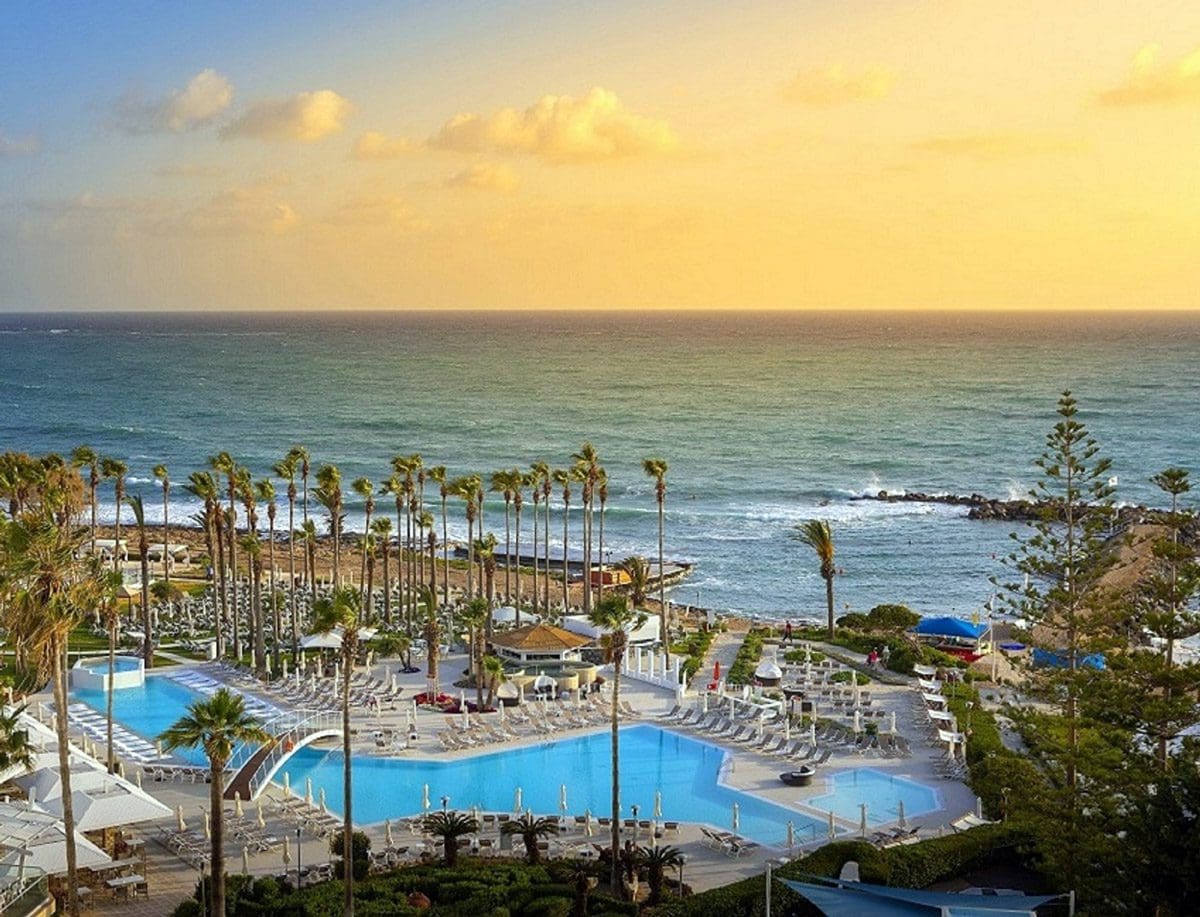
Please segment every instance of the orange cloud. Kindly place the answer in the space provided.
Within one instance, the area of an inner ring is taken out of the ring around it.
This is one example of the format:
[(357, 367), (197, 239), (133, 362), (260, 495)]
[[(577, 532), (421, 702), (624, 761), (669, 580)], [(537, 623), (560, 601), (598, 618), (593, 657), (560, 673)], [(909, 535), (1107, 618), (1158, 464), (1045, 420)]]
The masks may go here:
[(312, 142), (343, 130), (343, 121), (353, 110), (352, 103), (329, 89), (312, 92), (302, 92), (287, 98), (266, 100), (255, 104), (219, 133), (223, 138), (248, 137), (272, 141), (289, 141)]
[(800, 71), (784, 88), (783, 94), (786, 101), (817, 107), (826, 107), (858, 102), (882, 99), (889, 94), (894, 83), (894, 74), (886, 68), (875, 65), (869, 65), (856, 72), (849, 71), (842, 63), (825, 67)]
[(177, 133), (193, 130), (209, 123), (227, 109), (233, 100), (234, 88), (227, 78), (213, 69), (206, 69), (196, 74), (183, 89), (173, 91), (164, 98), (147, 100), (134, 91), (117, 100), (115, 107), (116, 126), (128, 133), (143, 134), (163, 131)]
[(366, 160), (380, 160), (396, 158), (414, 151), (418, 148), (418, 144), (406, 138), (400, 137), (393, 138), (377, 131), (368, 131), (359, 137), (354, 146), (352, 152), (355, 158)]
[(1150, 44), (1140, 49), (1134, 57), (1129, 75), (1125, 82), (1098, 95), (1098, 100), (1102, 105), (1114, 107), (1200, 102), (1200, 48), (1173, 62), (1160, 62), (1162, 50), (1158, 45)]
[(445, 181), (446, 187), (496, 191), (507, 193), (516, 190), (520, 183), (518, 177), (506, 166), (502, 164), (478, 163), (452, 175)]
[(581, 97), (547, 95), (523, 111), (507, 107), (487, 117), (471, 113), (458, 114), (444, 125), (428, 142), (436, 148), (466, 152), (506, 152), (530, 154), (555, 163), (604, 160), (668, 154), (678, 148), (678, 138), (667, 121), (635, 114), (626, 109), (613, 92), (597, 87)]

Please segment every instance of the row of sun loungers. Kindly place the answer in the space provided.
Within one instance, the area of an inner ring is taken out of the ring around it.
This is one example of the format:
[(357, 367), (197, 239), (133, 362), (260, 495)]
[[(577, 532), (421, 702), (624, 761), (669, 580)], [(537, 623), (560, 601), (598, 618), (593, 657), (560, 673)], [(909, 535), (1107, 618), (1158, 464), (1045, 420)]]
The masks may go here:
[(759, 849), (760, 845), (734, 833), (709, 828), (701, 826), (702, 840), (705, 845), (722, 852), (731, 857), (739, 857), (745, 854), (753, 853)]
[[(161, 758), (155, 746), (114, 721), (113, 726), (113, 741), (116, 752), (125, 759), (142, 765)], [(107, 719), (85, 704), (79, 703), (68, 704), (68, 723), (78, 729), (94, 742), (107, 744)]]

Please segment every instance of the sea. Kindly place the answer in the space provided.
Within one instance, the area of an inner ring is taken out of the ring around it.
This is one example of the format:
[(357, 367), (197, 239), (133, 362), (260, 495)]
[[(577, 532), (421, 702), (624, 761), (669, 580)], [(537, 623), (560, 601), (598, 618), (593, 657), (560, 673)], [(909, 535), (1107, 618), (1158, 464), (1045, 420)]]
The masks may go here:
[[(1160, 503), (1150, 475), (1172, 464), (1200, 471), (1200, 313), (442, 312), (345, 313), (0, 313), (0, 450), (65, 453), (82, 443), (129, 463), (129, 491), (145, 495), (151, 518), (161, 518), (152, 466), (165, 462), (177, 484), (222, 449), (262, 477), (296, 443), (341, 468), (346, 483), (361, 475), (382, 482), (393, 455), (415, 453), (458, 474), (528, 466), (538, 459), (563, 468), (586, 439), (596, 446), (611, 482), (604, 545), (610, 560), (657, 551), (657, 512), (653, 484), (640, 467), (645, 456), (667, 460), (666, 555), (695, 564), (694, 574), (671, 591), (673, 601), (768, 618), (820, 618), (825, 594), (812, 551), (794, 538), (796, 526), (813, 517), (830, 521), (837, 549), (836, 601), (839, 613), (897, 601), (925, 614), (976, 615), (991, 600), (1017, 525), (969, 520), (966, 509), (934, 502), (888, 503), (857, 499), (876, 492), (978, 493), (1007, 499), (1028, 495), (1061, 391), (1072, 390), (1103, 454), (1111, 457), (1118, 501)], [(484, 520), (503, 539), (503, 500), (489, 494)], [(185, 519), (199, 507), (177, 485), (172, 491), (173, 519)], [(461, 504), (451, 501), (451, 536), (466, 536)], [(561, 550), (561, 503), (555, 493), (551, 545)], [(571, 512), (571, 549), (579, 549), (578, 487)], [(101, 489), (102, 517), (113, 517), (113, 490)], [(361, 524), (361, 509), (350, 495), (350, 525)], [(531, 514), (522, 523), (527, 546)]]

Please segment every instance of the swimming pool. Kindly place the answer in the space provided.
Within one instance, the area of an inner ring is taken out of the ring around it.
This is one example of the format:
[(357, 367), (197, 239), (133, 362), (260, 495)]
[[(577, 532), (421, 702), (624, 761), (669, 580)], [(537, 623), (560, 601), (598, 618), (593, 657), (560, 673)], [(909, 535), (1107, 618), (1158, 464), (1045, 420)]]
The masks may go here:
[(825, 811), (832, 811), (836, 816), (857, 823), (861, 818), (860, 804), (866, 803), (868, 823), (874, 825), (895, 821), (899, 815), (899, 802), (903, 800), (906, 819), (927, 814), (941, 807), (937, 790), (917, 781), (876, 769), (863, 767), (833, 773), (831, 777), (832, 791), (823, 795), (802, 800), (803, 804)]
[[(733, 804), (739, 804), (739, 833), (765, 844), (783, 845), (788, 821), (793, 822), (797, 844), (826, 838), (827, 818), (809, 813), (814, 809), (857, 823), (860, 802), (868, 802), (868, 819), (873, 825), (896, 819), (896, 802), (903, 797), (907, 816), (918, 816), (940, 807), (936, 790), (916, 782), (865, 767), (833, 774), (833, 792), (818, 797), (796, 799), (808, 812), (725, 786), (720, 777), (728, 752), (720, 747), (646, 723), (623, 727), (621, 734), (621, 790), (624, 817), (630, 817), (633, 804), (639, 807), (639, 819), (652, 819), (656, 791), (662, 794), (663, 820), (699, 822), (730, 829)], [(603, 731), (456, 759), (428, 760), (359, 755), (354, 758), (354, 804), (357, 823), (370, 824), (420, 813), (424, 784), (435, 809), (446, 795), (452, 808), (512, 811), (516, 789), (521, 788), (523, 807), (545, 815), (559, 811), (559, 786), (566, 783), (569, 814), (607, 815), (611, 788), (610, 735)], [(143, 685), (114, 691), (114, 719), (151, 743), (202, 695), (163, 673), (147, 677)], [(274, 779), (282, 786), (285, 771), (295, 792), (303, 793), (306, 778), (312, 780), (314, 797), (324, 788), (328, 807), (337, 814), (342, 810), (342, 759), (340, 751), (308, 747), (296, 752)], [(103, 714), (106, 698), (103, 689), (75, 689), (72, 697)], [(190, 763), (205, 764), (202, 751), (181, 749), (175, 754)]]

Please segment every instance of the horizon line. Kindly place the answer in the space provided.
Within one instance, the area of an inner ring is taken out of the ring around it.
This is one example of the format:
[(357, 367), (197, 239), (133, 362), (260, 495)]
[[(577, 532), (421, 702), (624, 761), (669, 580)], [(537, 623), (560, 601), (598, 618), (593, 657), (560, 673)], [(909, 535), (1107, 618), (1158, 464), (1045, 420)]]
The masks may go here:
[(15, 315), (181, 315), (382, 314), (592, 314), (629, 313), (798, 314), (929, 314), (962, 316), (995, 314), (1014, 315), (1091, 314), (1126, 315), (1171, 315), (1200, 313), (1200, 305), (1175, 307), (1111, 307), (1097, 306), (952, 308), (948, 307), (778, 307), (772, 306), (732, 307), (676, 306), (639, 307), (608, 306), (582, 307), (399, 307), (189, 308), (155, 307), (145, 308), (78, 308), (74, 307), (14, 308), (0, 307), (0, 316)]

